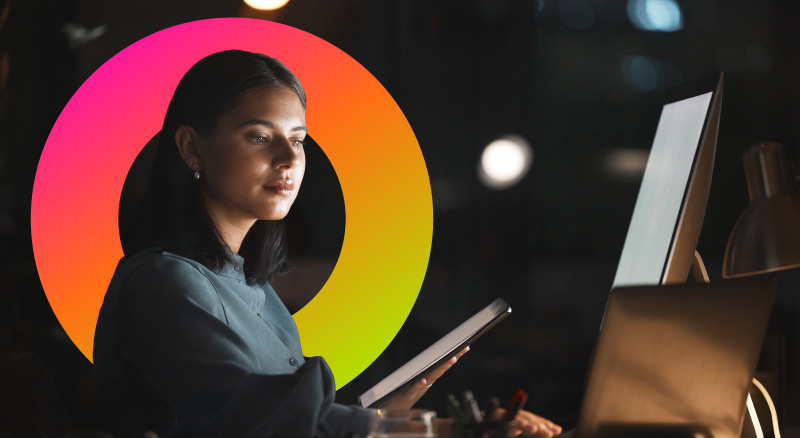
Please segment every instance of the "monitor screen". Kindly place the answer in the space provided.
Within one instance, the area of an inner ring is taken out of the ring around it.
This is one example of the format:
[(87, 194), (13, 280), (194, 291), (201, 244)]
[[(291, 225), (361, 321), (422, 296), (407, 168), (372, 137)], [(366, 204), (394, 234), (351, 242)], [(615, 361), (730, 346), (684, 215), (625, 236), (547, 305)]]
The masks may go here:
[[(666, 283), (673, 256), (681, 256), (682, 281), (685, 281), (691, 257), (694, 251), (705, 210), (712, 169), (719, 109), (719, 97), (721, 89), (721, 76), (717, 86), (679, 100), (673, 100), (664, 105), (660, 118), (614, 281), (613, 287), (635, 285), (653, 285)], [(689, 254), (674, 254), (681, 234), (691, 235), (694, 240), (686, 250)], [(709, 154), (711, 159), (697, 160), (701, 153)], [(691, 208), (702, 211), (689, 212)]]

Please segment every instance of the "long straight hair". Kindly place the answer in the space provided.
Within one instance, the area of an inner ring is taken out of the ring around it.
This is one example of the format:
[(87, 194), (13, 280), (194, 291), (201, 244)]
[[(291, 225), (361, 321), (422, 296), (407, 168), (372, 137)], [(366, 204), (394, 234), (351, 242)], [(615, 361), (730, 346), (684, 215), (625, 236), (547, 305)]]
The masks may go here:
[[(197, 261), (216, 272), (232, 260), (232, 254), (225, 244), (203, 201), (200, 184), (193, 178), (193, 173), (182, 160), (175, 142), (175, 131), (182, 125), (190, 126), (203, 136), (212, 136), (220, 117), (239, 103), (243, 95), (250, 90), (262, 88), (288, 88), (296, 92), (305, 110), (306, 97), (300, 82), (282, 63), (266, 55), (237, 50), (229, 50), (210, 55), (197, 62), (183, 77), (175, 90), (164, 119), (154, 165), (139, 215), (139, 228), (125, 249), (126, 255), (154, 246), (164, 246), (166, 250)], [(251, 228), (241, 244), (239, 254), (245, 258), (244, 271), (248, 284), (260, 284), (267, 282), (276, 274), (284, 273), (287, 269), (285, 236), (283, 220), (258, 220)]]

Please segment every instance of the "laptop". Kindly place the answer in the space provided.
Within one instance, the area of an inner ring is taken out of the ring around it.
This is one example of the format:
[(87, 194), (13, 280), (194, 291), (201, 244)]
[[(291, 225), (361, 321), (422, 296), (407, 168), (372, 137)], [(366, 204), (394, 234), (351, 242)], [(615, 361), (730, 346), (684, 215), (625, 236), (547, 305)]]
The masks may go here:
[(770, 314), (777, 282), (768, 280), (735, 280), (705, 284), (623, 287), (612, 290), (589, 375), (576, 433), (579, 438), (622, 437), (684, 437), (740, 438), (750, 383), (754, 374)]

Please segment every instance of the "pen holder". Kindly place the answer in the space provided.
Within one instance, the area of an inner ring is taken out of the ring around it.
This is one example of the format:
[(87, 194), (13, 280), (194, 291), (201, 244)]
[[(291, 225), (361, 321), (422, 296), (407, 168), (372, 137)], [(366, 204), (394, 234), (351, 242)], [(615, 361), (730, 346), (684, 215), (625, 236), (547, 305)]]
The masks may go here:
[(508, 438), (514, 423), (510, 421), (504, 422), (496, 422), (469, 423), (465, 424), (453, 424), (452, 437), (455, 438)]

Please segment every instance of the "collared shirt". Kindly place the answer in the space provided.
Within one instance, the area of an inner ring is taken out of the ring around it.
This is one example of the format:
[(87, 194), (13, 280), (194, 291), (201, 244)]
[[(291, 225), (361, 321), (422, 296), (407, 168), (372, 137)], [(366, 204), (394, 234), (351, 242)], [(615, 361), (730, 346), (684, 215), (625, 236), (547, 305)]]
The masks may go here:
[(193, 437), (348, 436), (354, 433), (365, 435), (371, 411), (357, 407), (334, 404), (335, 388), (330, 370), (322, 358), (304, 358), (293, 319), (270, 285), (248, 285), (243, 271), (244, 258), (233, 254), (234, 262), (215, 273), (196, 261), (156, 249), (149, 249), (120, 261), (103, 302), (95, 333), (94, 360), (99, 393), (112, 431), (126, 433), (153, 430), (162, 438), (189, 436)]

